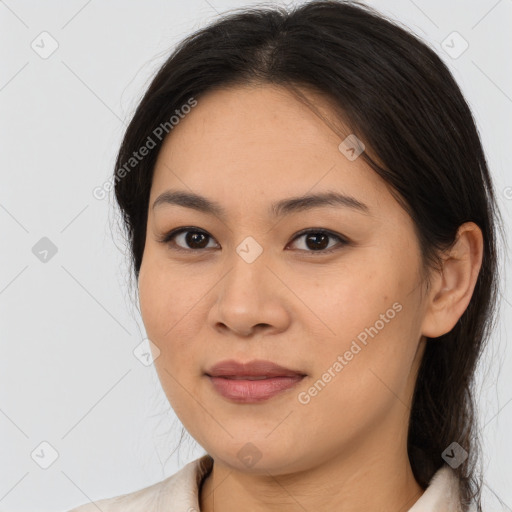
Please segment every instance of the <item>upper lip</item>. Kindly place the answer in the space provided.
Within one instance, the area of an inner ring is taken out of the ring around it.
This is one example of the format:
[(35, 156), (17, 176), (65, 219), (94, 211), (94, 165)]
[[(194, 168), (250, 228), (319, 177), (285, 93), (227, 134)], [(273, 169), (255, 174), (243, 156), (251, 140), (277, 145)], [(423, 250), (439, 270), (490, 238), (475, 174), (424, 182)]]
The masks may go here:
[(269, 361), (263, 360), (253, 360), (245, 363), (232, 360), (225, 360), (217, 363), (208, 369), (205, 374), (214, 377), (240, 377), (247, 376), (256, 377), (260, 376), (271, 377), (306, 375), (306, 374), (298, 370), (289, 369)]

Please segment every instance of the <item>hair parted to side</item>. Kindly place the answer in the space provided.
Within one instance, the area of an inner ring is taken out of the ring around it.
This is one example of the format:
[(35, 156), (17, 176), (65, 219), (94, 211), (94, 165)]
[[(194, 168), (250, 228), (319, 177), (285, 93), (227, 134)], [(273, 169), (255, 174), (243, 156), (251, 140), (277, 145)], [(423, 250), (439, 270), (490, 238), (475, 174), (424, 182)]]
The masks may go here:
[[(497, 231), (501, 217), (486, 160), (471, 111), (449, 70), (436, 53), (417, 37), (366, 5), (354, 1), (310, 1), (290, 9), (273, 5), (237, 9), (188, 37), (179, 44), (156, 74), (128, 126), (117, 157), (116, 172), (143, 146), (157, 127), (162, 126), (192, 98), (199, 102), (202, 95), (218, 87), (259, 84), (275, 84), (295, 90), (299, 88), (316, 91), (332, 103), (338, 116), (377, 158), (372, 159), (367, 150), (360, 155), (387, 183), (397, 199), (412, 218), (422, 252), (424, 274), (427, 287), (429, 271), (439, 267), (439, 252), (450, 247), (461, 224), (473, 220), (482, 230), (484, 241), (483, 261), (474, 292), (468, 307), (452, 331), (434, 340), (428, 340), (418, 377), (411, 410), (408, 440), (408, 453), (416, 479), (425, 488), (437, 469), (443, 465), (442, 452), (455, 440), (469, 453), (468, 459), (457, 468), (462, 499), (468, 504), (473, 501), (480, 512), (481, 477), (479, 467), (479, 447), (473, 388), (476, 364), (494, 325), (498, 291), (498, 269)], [(138, 279), (145, 243), (147, 217), (154, 165), (164, 138), (152, 137), (156, 145), (131, 171), (115, 181), (115, 196), (120, 208), (130, 250), (133, 275)]]

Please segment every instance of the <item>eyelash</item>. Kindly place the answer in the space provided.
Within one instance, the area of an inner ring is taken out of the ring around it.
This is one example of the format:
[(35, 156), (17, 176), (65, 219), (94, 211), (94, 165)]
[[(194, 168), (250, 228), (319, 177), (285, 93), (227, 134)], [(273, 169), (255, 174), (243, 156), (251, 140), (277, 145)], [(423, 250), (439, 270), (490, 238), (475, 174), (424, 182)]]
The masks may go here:
[[(333, 248), (315, 251), (311, 250), (299, 250), (304, 252), (323, 255), (332, 253), (351, 243), (347, 239), (331, 231), (320, 228), (314, 229), (309, 228), (301, 231), (295, 235), (290, 243), (305, 235), (312, 234), (322, 234), (332, 238), (336, 238), (340, 243)], [(174, 229), (159, 239), (158, 242), (171, 246), (171, 249), (182, 252), (199, 252), (208, 250), (206, 249), (188, 249), (178, 246), (174, 243), (171, 243), (174, 237), (182, 233), (192, 232), (202, 234), (211, 239), (214, 238), (204, 230), (192, 227), (183, 227)]]

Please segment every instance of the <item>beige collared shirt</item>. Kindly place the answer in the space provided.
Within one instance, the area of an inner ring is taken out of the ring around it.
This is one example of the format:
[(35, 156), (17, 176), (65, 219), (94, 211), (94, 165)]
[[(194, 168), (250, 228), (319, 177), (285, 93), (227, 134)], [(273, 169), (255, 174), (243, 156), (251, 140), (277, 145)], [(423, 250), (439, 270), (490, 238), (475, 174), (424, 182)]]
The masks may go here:
[[(71, 510), (68, 512), (132, 512), (200, 512), (199, 505), (199, 487), (204, 477), (211, 471), (213, 464), (213, 459), (207, 454), (187, 464), (180, 470), (164, 480), (134, 492), (85, 504)], [(446, 465), (437, 471), (427, 489), (416, 503), (407, 512), (461, 512), (457, 479), (452, 469)]]

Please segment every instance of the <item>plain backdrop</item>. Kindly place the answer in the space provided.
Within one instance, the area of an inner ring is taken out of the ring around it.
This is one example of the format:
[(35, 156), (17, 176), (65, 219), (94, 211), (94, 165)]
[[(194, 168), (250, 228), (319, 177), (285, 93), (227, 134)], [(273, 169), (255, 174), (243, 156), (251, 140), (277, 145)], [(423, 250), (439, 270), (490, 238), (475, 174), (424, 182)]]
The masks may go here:
[[(203, 453), (203, 449), (187, 436), (181, 450), (175, 451), (182, 427), (168, 404), (152, 365), (146, 366), (134, 354), (146, 336), (129, 284), (127, 250), (119, 232), (112, 199), (96, 199), (91, 191), (109, 180), (123, 129), (152, 76), (178, 41), (229, 9), (257, 3), (232, 0), (130, 1), (73, 0), (68, 2), (7, 0), (0, 3), (0, 348), (0, 511), (63, 511), (86, 502), (134, 491), (163, 479)], [(430, 44), (449, 66), (473, 110), (495, 182), (499, 204), (510, 232), (512, 204), (512, 178), (510, 153), (512, 101), (512, 75), (510, 63), (512, 1), (382, 0), (368, 2), (410, 29)], [(512, 352), (508, 338), (512, 315), (508, 276), (503, 273), (501, 315), (478, 378), (480, 419), (484, 440), (486, 510), (512, 510)], [(444, 42), (458, 32), (450, 54)]]

